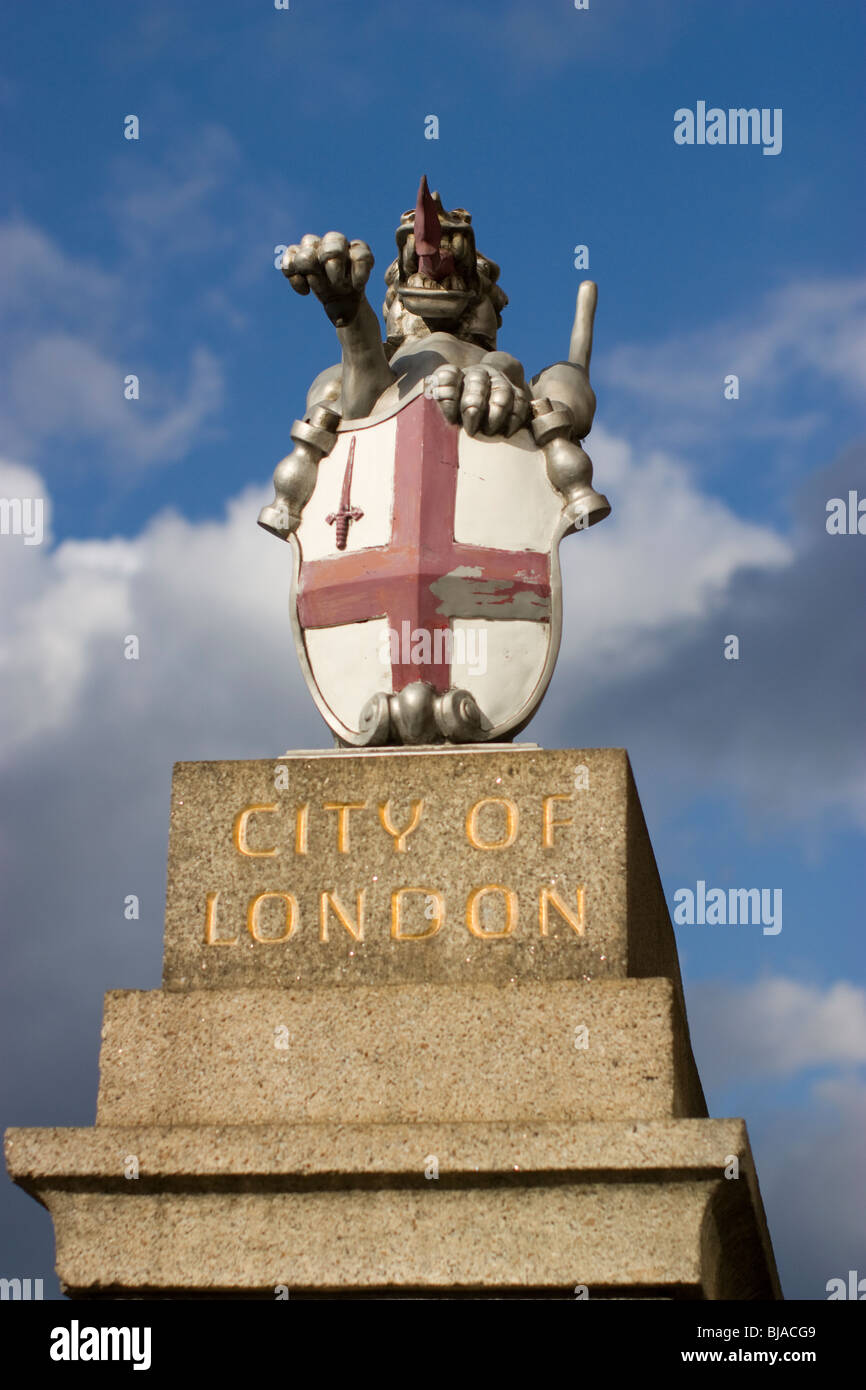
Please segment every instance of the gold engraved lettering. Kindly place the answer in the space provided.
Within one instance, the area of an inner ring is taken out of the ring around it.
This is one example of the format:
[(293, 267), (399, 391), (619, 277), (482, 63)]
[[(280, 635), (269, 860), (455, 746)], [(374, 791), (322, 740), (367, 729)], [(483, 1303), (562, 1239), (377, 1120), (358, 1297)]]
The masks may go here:
[(366, 801), (361, 803), (324, 803), (324, 809), (338, 811), (338, 819), (337, 845), (339, 853), (349, 853), (349, 812), (353, 809), (364, 809), (367, 805)]
[(275, 813), (279, 807), (275, 804), (251, 804), (240, 811), (235, 819), (233, 829), (233, 842), (236, 849), (242, 854), (249, 857), (274, 857), (278, 852), (276, 848), (257, 850), (250, 848), (247, 842), (247, 830), (249, 818), (253, 815), (259, 813)]
[(308, 830), (309, 802), (297, 809), (296, 814), (295, 853), (305, 855), (308, 851)]
[(401, 832), (391, 823), (390, 812), (390, 800), (379, 805), (379, 815), (382, 826), (394, 839), (394, 847), (397, 852), (406, 852), (407, 847), (405, 842), (408, 837), (417, 827), (420, 820), (424, 803), (422, 799), (412, 803), (411, 818), (408, 824)]
[(220, 893), (217, 891), (208, 893), (206, 897), (205, 944), (221, 946), (234, 945), (238, 944), (238, 938), (221, 938), (216, 935), (217, 923), (217, 906)]
[[(398, 940), (413, 941), (427, 940), (440, 930), (445, 918), (445, 906), (443, 896), (435, 890), (421, 887), (406, 887), (393, 892), (391, 896), (391, 937)], [(425, 917), (431, 921), (430, 928), (420, 933), (411, 933), (402, 931), (402, 897), (411, 893), (425, 896)], [(432, 914), (427, 913), (432, 902), (434, 910)]]
[(361, 889), (357, 895), (357, 923), (353, 924), (346, 909), (341, 903), (335, 891), (322, 891), (320, 899), (320, 939), (323, 943), (328, 941), (329, 911), (333, 911), (342, 925), (355, 940), (364, 941), (364, 929), (363, 914), (364, 900), (366, 889)]
[(543, 798), (543, 847), (549, 848), (554, 846), (554, 831), (556, 827), (564, 827), (573, 824), (572, 817), (562, 820), (554, 819), (554, 803), (561, 801), (571, 802), (572, 798), (570, 794), (551, 794)]
[(581, 886), (576, 889), (577, 910), (576, 916), (553, 887), (542, 887), (539, 900), (539, 916), (540, 934), (546, 937), (549, 933), (549, 907), (553, 907), (578, 935), (585, 935), (585, 888)]
[[(289, 893), (278, 891), (268, 891), (260, 893), (249, 900), (247, 914), (247, 929), (253, 940), (265, 944), (276, 944), (287, 940), (295, 932), (297, 905), (295, 898)], [(262, 936), (259, 931), (259, 917), (261, 904), (267, 899), (279, 899), (285, 903), (285, 930), (281, 936)]]
[[(482, 939), (496, 939), (510, 935), (516, 926), (518, 911), (517, 898), (514, 892), (500, 885), (486, 884), (472, 891), (467, 899), (466, 910), (466, 924), (470, 932), (475, 936)], [(499, 931), (486, 931), (480, 925), (481, 902), (485, 895), (491, 893), (501, 894), (505, 897), (506, 913), (505, 927)]]
[[(477, 802), (469, 811), (466, 818), (466, 833), (470, 843), (473, 847), (486, 850), (506, 848), (513, 844), (518, 831), (519, 813), (516, 804), (508, 798), (500, 797), (487, 797)], [(481, 840), (477, 824), (479, 812), (485, 805), (501, 805), (506, 811), (505, 836), (499, 840), (491, 841)]]

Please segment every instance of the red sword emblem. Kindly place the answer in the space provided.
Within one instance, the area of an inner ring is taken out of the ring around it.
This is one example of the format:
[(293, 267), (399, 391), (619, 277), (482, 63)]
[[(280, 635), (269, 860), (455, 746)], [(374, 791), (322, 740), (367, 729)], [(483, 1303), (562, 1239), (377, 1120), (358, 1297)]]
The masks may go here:
[(328, 514), (326, 518), (327, 525), (336, 523), (336, 548), (341, 551), (345, 550), (348, 538), (349, 526), (352, 521), (361, 519), (364, 514), (361, 509), (351, 506), (350, 498), (356, 439), (353, 435), (350, 445), (346, 468), (342, 488), (340, 506), (337, 512)]

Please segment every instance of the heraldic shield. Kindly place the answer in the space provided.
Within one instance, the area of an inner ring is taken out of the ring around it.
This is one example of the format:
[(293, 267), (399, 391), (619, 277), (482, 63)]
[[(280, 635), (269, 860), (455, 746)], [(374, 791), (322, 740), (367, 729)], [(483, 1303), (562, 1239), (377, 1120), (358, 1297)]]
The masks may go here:
[(333, 449), (319, 462), (315, 485), (292, 541), (295, 557), (292, 611), (295, 639), (305, 677), (318, 709), (342, 743), (352, 746), (508, 740), (526, 724), (543, 696), (553, 672), (561, 633), (561, 590), (557, 544), (575, 522), (549, 478), (545, 454), (525, 427), (510, 437), (474, 435), (446, 420), (436, 399), (419, 388), (389, 414), (367, 420), (341, 421)]

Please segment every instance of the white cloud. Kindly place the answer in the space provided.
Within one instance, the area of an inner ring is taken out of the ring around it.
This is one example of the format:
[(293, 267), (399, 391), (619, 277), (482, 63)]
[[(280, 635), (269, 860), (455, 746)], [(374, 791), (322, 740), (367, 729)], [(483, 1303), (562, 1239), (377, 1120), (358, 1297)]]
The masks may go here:
[[(730, 797), (751, 831), (774, 834), (801, 824), (806, 854), (814, 855), (839, 828), (866, 827), (866, 742), (863, 737), (863, 690), (866, 686), (866, 648), (856, 635), (861, 631), (866, 551), (854, 538), (827, 536), (825, 498), (845, 495), (864, 475), (864, 449), (853, 445), (827, 468), (816, 471), (795, 501), (791, 538), (745, 522), (696, 488), (687, 469), (662, 453), (657, 463), (640, 463), (621, 442), (611, 452), (602, 434), (602, 449), (595, 448), (598, 487), (609, 490), (616, 511), (610, 521), (564, 542), (565, 638), (557, 671), (532, 733), (550, 746), (628, 746), (642, 786), (652, 786), (656, 811), (665, 802), (671, 812), (700, 799)], [(724, 659), (725, 638), (732, 633), (740, 641), (739, 660)]]
[(566, 539), (561, 550), (565, 604), (565, 627), (572, 637), (563, 644), (562, 665), (580, 673), (581, 684), (604, 678), (627, 679), (643, 667), (663, 663), (670, 651), (672, 630), (702, 620), (717, 607), (735, 573), (751, 570), (774, 571), (792, 563), (794, 549), (772, 528), (738, 518), (724, 502), (699, 491), (685, 463), (657, 449), (641, 460), (631, 445), (601, 429), (593, 432), (591, 445), (597, 488), (610, 494), (616, 516), (585, 533)]
[[(168, 513), (153, 519), (137, 537), (127, 541), (68, 542), (21, 567), (31, 587), (6, 614), (15, 636), (8, 640), (7, 690), (14, 691), (20, 671), (19, 728), (34, 736), (43, 720), (56, 729), (64, 719), (99, 716), (97, 708), (77, 709), (76, 696), (89, 677), (111, 692), (117, 680), (117, 651), (122, 629), (146, 633), (151, 654), (141, 669), (146, 689), (164, 669), (171, 686), (149, 689), (154, 722), (164, 715), (164, 704), (192, 674), (180, 661), (166, 664), (168, 651), (194, 651), (206, 639), (213, 647), (208, 662), (223, 669), (229, 684), (242, 679), (236, 651), (245, 650), (259, 669), (267, 700), (280, 698), (280, 687), (265, 661), (276, 640), (286, 651), (291, 643), (285, 606), (288, 592), (288, 548), (271, 541), (254, 525), (257, 508), (266, 497), (247, 493), (228, 504), (225, 521), (194, 525)], [(618, 496), (619, 524), (606, 538), (601, 527), (569, 542), (576, 559), (567, 561), (568, 608), (580, 609), (580, 643), (569, 645), (564, 665), (579, 668), (583, 680), (614, 665), (621, 682), (645, 664), (663, 661), (672, 626), (700, 621), (743, 567), (777, 567), (791, 562), (790, 548), (768, 528), (739, 520), (721, 503), (697, 492), (684, 465), (657, 453), (640, 465), (625, 442), (599, 435), (600, 475)], [(44, 496), (44, 483), (34, 475), (25, 486)], [(184, 427), (193, 428), (191, 407)]]
[(84, 260), (71, 257), (61, 244), (53, 240), (32, 223), (16, 219), (0, 223), (0, 262), (5, 270), (0, 282), (0, 313), (12, 329), (34, 323), (73, 324), (85, 313), (92, 324), (104, 322), (106, 315), (113, 315), (122, 285), (119, 277)]
[(857, 1267), (863, 1274), (862, 1254), (866, 1237), (866, 1211), (862, 1199), (862, 1173), (866, 1128), (866, 1083), (858, 1072), (866, 1060), (866, 990), (844, 979), (823, 987), (781, 976), (772, 976), (742, 986), (697, 982), (686, 991), (694, 1050), (712, 1114), (720, 1113), (712, 1093), (725, 1092), (724, 1112), (746, 1115), (770, 1231), (787, 1298), (824, 1299), (827, 1281)]
[(770, 1115), (749, 1128), (777, 1261), (783, 1276), (784, 1295), (789, 1299), (827, 1299), (827, 1281), (841, 1277), (846, 1283), (851, 1268), (864, 1275), (863, 1251), (866, 1246), (866, 1206), (862, 1201), (863, 1157), (866, 1147), (866, 1084), (854, 1077), (821, 1079), (812, 1086), (809, 1103), (774, 1112), (769, 1101)]
[(238, 310), (225, 291), (246, 287), (273, 271), (273, 247), (282, 239), (290, 241), (309, 200), (298, 186), (290, 186), (281, 173), (254, 178), (235, 138), (227, 128), (213, 122), (183, 130), (168, 148), (154, 154), (144, 145), (114, 162), (112, 191), (103, 200), (127, 262), (140, 273), (145, 266), (150, 292), (173, 266), (194, 260), (197, 273), (183, 286), (187, 301), (237, 322)]
[(217, 215), (214, 199), (226, 192), (227, 186), (243, 177), (241, 151), (234, 137), (224, 127), (212, 123), (180, 137), (158, 162), (148, 159), (145, 150), (134, 149), (134, 164), (128, 157), (117, 162), (115, 170), (119, 191), (107, 197), (107, 204), (123, 239), (138, 262), (156, 256), (163, 260), (183, 254), (206, 255), (212, 261), (230, 244), (236, 231), (230, 223)]
[[(749, 1083), (762, 1078), (789, 1078), (812, 1069), (866, 1064), (866, 990), (845, 980), (822, 988), (783, 977), (769, 977), (741, 987), (701, 983), (693, 985), (688, 992), (695, 1044), (706, 1086), (721, 1086), (738, 1079)], [(830, 1088), (825, 1098), (837, 1101), (843, 1096)]]
[[(658, 451), (641, 461), (628, 444), (599, 431), (594, 443), (598, 482), (614, 498), (615, 518), (564, 543), (565, 637), (551, 692), (527, 735), (554, 746), (626, 745), (649, 778), (687, 802), (708, 788), (735, 795), (743, 809), (776, 825), (866, 824), (866, 792), (857, 689), (860, 646), (839, 639), (846, 629), (845, 605), (857, 606), (859, 553), (843, 540), (811, 551), (801, 536), (796, 546), (769, 527), (740, 519), (723, 503), (699, 491), (685, 463)], [(190, 682), (189, 653), (208, 641), (207, 666), (220, 673), (220, 733), (228, 747), (284, 704), (289, 681), (297, 696), (297, 713), (320, 741), (328, 737), (301, 691), (286, 616), (289, 552), (255, 528), (254, 518), (265, 492), (229, 502), (225, 520), (199, 525), (161, 515), (131, 540), (21, 549), (13, 565), (12, 537), (0, 549), (14, 603), (6, 608), (6, 699), (18, 699), (22, 730), (33, 736), (44, 718), (53, 728), (78, 718), (75, 692), (92, 682), (121, 708), (135, 690), (138, 710), (147, 706), (155, 744), (178, 717), (170, 702)], [(120, 629), (149, 633), (150, 664), (114, 691), (117, 634)], [(249, 692), (239, 705), (250, 717), (231, 719), (229, 702), (238, 678), (237, 649), (258, 672), (255, 694), (260, 713), (250, 715)], [(44, 482), (12, 477), (5, 495), (45, 494)], [(728, 631), (743, 635), (741, 661), (725, 662), (722, 639)], [(267, 657), (280, 651), (279, 680)], [(65, 614), (61, 635), (52, 635), (57, 613)], [(803, 631), (809, 632), (810, 658), (804, 664)], [(89, 714), (98, 718), (99, 693)]]
[[(156, 752), (176, 726), (200, 725), (210, 703), (218, 708), (220, 727), (213, 740), (225, 751), (248, 743), (251, 727), (258, 733), (262, 710), (284, 704), (289, 690), (300, 696), (300, 676), (289, 679), (290, 632), (287, 608), (291, 553), (256, 526), (255, 517), (267, 494), (249, 490), (230, 503), (223, 521), (194, 524), (170, 513), (160, 514), (133, 540), (66, 541), (57, 547), (25, 547), (19, 537), (0, 538), (0, 564), (15, 600), (4, 605), (0, 650), (9, 733), (4, 742), (5, 759), (14, 760), (50, 734), (62, 740), (85, 736), (128, 711), (139, 719), (138, 739)], [(47, 496), (43, 480), (30, 470), (0, 465), (0, 496)], [(140, 637), (141, 660), (130, 663), (123, 658), (123, 637), (131, 632)], [(272, 728), (276, 751), (291, 738), (289, 719)]]
[[(221, 408), (224, 382), (219, 362), (207, 347), (192, 347), (187, 367), (155, 369), (139, 342), (125, 360), (118, 353), (118, 342), (132, 343), (139, 332), (128, 281), (73, 257), (36, 227), (19, 221), (0, 224), (0, 255), (7, 268), (0, 305), (5, 341), (5, 368), (0, 394), (6, 450), (46, 460), (46, 470), (55, 464), (48, 447), (59, 443), (68, 450), (84, 442), (89, 448), (91, 468), (127, 476), (131, 466), (143, 467), (177, 460), (204, 435)], [(125, 400), (124, 379), (133, 372), (140, 379), (140, 399)]]
[[(685, 464), (659, 452), (640, 462), (628, 444), (600, 432), (596, 440), (597, 479), (614, 496), (617, 519), (564, 542), (565, 638), (551, 692), (527, 735), (553, 746), (626, 744), (649, 777), (687, 801), (709, 786), (733, 793), (750, 812), (783, 823), (819, 824), (832, 810), (848, 823), (866, 821), (863, 760), (851, 738), (858, 723), (857, 681), (846, 646), (834, 640), (823, 610), (822, 584), (842, 625), (841, 594), (854, 601), (856, 587), (816, 556), (817, 582), (800, 552), (771, 529), (741, 520), (722, 503), (698, 491)], [(179, 714), (191, 685), (201, 713), (192, 725), (199, 742), (213, 701), (214, 740), (249, 749), (250, 729), (270, 726), (279, 742), (291, 743), (287, 691), (292, 691), (291, 716), (308, 728), (307, 740), (329, 741), (297, 674), (287, 617), (289, 552), (254, 526), (265, 491), (233, 499), (223, 520), (200, 525), (162, 514), (131, 539), (24, 548), (9, 537), (0, 548), (10, 603), (0, 649), (5, 655), (5, 697), (18, 713), (5, 748), (14, 757), (16, 736), (29, 741), (45, 726), (81, 737), (80, 718), (98, 728), (104, 700), (118, 716), (132, 699), (156, 750), (173, 729), (191, 726)], [(133, 681), (118, 673), (117, 652), (126, 631), (137, 632), (147, 653)], [(4, 495), (46, 495), (43, 481), (13, 475)], [(722, 636), (731, 630), (745, 633), (741, 663), (723, 661)], [(823, 643), (803, 668), (801, 626), (806, 622)], [(806, 716), (813, 726), (808, 745), (792, 758), (792, 739)], [(255, 690), (237, 688), (243, 672), (256, 670)], [(833, 554), (856, 566), (857, 556), (838, 547)], [(781, 708), (772, 691), (779, 682), (787, 692)], [(732, 594), (737, 594), (737, 625), (730, 627)], [(816, 723), (816, 712), (829, 702), (831, 716)]]
[[(622, 345), (594, 359), (594, 374), (609, 390), (629, 394), (639, 405), (646, 428), (665, 440), (689, 440), (705, 432), (711, 419), (724, 413), (726, 432), (741, 430), (757, 437), (803, 440), (817, 431), (824, 417), (814, 406), (831, 383), (851, 399), (862, 400), (866, 392), (866, 276), (800, 281), (767, 291), (759, 305), (750, 305), (733, 316), (661, 342)], [(723, 381), (730, 373), (740, 377), (740, 400), (734, 403), (723, 399)], [(803, 383), (792, 406), (791, 387)], [(750, 401), (760, 400), (760, 411), (749, 410)]]
[(105, 468), (127, 474), (131, 464), (143, 465), (174, 461), (200, 440), (207, 422), (216, 414), (222, 401), (223, 383), (220, 366), (210, 351), (200, 347), (192, 351), (187, 385), (180, 390), (156, 371), (134, 362), (139, 380), (139, 400), (126, 400), (123, 386), (131, 363), (112, 360), (80, 338), (66, 333), (39, 337), (15, 356), (8, 378), (7, 408), (12, 412), (16, 427), (32, 444), (40, 446), (49, 441), (72, 437), (79, 441), (97, 440), (105, 449)]

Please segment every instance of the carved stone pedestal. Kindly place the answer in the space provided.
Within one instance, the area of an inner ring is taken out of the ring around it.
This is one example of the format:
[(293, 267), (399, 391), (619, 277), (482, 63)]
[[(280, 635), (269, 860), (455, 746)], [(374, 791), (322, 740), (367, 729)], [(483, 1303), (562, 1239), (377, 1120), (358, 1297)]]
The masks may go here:
[(6, 1138), (8, 1170), (53, 1213), (60, 1278), (71, 1297), (562, 1297), (774, 1299), (781, 1296), (743, 1122), (708, 1119), (688, 1037), (673, 935), (626, 755), (618, 750), (547, 752), (520, 747), (293, 756), (271, 762), (179, 764), (174, 777), (163, 990), (111, 992), (106, 999), (97, 1123), (93, 1129), (11, 1130)]

